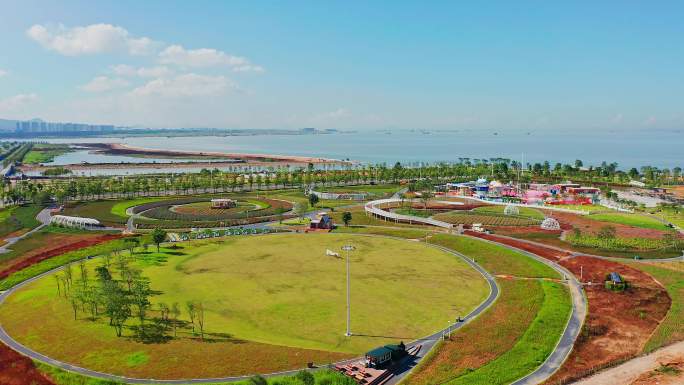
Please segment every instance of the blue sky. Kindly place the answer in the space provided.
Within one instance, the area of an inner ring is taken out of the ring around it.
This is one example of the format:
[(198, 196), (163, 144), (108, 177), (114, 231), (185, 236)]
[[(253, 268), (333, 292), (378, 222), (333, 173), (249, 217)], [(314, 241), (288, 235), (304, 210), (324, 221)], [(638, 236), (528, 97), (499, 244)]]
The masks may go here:
[(296, 128), (305, 126), (351, 129), (405, 128), (507, 130), (624, 130), (681, 129), (684, 124), (684, 3), (673, 1), (474, 2), (342, 1), (338, 2), (264, 1), (110, 1), (0, 1), (0, 118), (23, 118), (162, 127)]

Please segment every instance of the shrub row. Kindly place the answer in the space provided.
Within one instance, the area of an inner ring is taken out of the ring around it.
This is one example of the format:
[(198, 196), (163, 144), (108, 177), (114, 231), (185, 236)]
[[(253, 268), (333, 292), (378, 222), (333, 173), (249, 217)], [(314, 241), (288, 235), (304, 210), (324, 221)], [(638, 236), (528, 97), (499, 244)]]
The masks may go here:
[(681, 240), (673, 241), (661, 239), (641, 238), (632, 237), (628, 238), (617, 237), (613, 238), (608, 238), (595, 236), (583, 235), (578, 236), (573, 234), (568, 236), (567, 239), (572, 245), (620, 251), (621, 250), (648, 250), (671, 249), (681, 249), (684, 245)]

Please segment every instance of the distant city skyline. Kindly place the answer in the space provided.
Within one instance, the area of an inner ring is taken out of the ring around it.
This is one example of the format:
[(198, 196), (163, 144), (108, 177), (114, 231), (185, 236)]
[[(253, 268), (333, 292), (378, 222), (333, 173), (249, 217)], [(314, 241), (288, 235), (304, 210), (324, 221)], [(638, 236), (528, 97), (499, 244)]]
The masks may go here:
[(684, 129), (684, 26), (681, 20), (684, 4), (674, 1), (649, 3), (617, 1), (556, 3), (552, 2), (493, 2), (485, 4), (450, 2), (258, 2), (76, 1), (53, 3), (30, 1), (1, 1), (0, 50), (0, 118), (22, 120), (37, 118), (55, 122), (81, 122), (102, 125), (172, 128), (191, 127), (293, 129), (308, 127), (361, 130), (378, 129), (583, 131), (676, 130)]

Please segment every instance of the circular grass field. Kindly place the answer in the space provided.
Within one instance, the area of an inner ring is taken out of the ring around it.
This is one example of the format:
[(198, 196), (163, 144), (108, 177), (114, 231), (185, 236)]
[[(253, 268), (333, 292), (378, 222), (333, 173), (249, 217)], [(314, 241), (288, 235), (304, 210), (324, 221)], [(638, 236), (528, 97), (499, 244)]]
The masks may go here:
[[(88, 313), (79, 311), (76, 321), (68, 299), (58, 296), (55, 278), (47, 276), (27, 285), (11, 295), (0, 308), (0, 322), (9, 334), (19, 342), (50, 357), (90, 369), (129, 377), (167, 379), (180, 378), (203, 378), (271, 372), (302, 367), (308, 362), (325, 363), (359, 355), (376, 346), (424, 337), (444, 327), (457, 316), (467, 314), (486, 298), (490, 289), (483, 277), (458, 257), (418, 242), (366, 236), (337, 234), (280, 234), (182, 243), (181, 248), (135, 254), (136, 265), (160, 294), (152, 298), (155, 304), (179, 302), (182, 308), (180, 319), (189, 324), (178, 330), (177, 337), (161, 342), (139, 342), (131, 328), (124, 328), (123, 337), (117, 337), (106, 317), (90, 321)], [(347, 243), (356, 247), (351, 256), (352, 338), (345, 337), (345, 259), (326, 256), (326, 249), (337, 251)], [(204, 342), (192, 333), (184, 303), (188, 301), (201, 301), (206, 309)], [(102, 264), (102, 258), (88, 261), (89, 275), (95, 285), (94, 269)], [(136, 326), (139, 320), (131, 318), (128, 327)], [(112, 266), (112, 276), (119, 277), (116, 269)], [(157, 312), (151, 311), (148, 317), (155, 318)]]

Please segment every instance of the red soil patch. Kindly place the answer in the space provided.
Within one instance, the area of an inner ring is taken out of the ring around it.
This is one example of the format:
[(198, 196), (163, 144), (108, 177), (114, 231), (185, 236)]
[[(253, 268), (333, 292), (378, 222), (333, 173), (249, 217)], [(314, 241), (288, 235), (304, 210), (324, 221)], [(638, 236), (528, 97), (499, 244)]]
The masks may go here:
[(577, 228), (583, 232), (596, 233), (603, 227), (608, 226), (615, 227), (617, 236), (627, 238), (631, 237), (648, 238), (652, 238), (661, 239), (666, 232), (660, 230), (635, 227), (614, 223), (606, 223), (593, 220), (580, 215), (562, 212), (554, 212), (553, 217), (557, 219), (561, 224), (562, 228), (565, 230), (573, 228)]
[[(559, 371), (546, 384), (565, 384), (590, 374), (597, 369), (616, 361), (632, 357), (640, 353), (653, 332), (670, 308), (671, 300), (665, 289), (646, 273), (616, 262), (585, 256), (563, 259), (570, 254), (516, 240), (493, 235), (466, 231), (467, 234), (509, 245), (557, 262), (568, 269), (578, 278), (582, 272), (582, 282), (594, 282), (591, 286), (585, 284), (585, 291), (589, 305), (588, 314), (583, 330), (575, 344), (573, 351)], [(631, 287), (623, 293), (612, 292), (604, 287), (605, 276), (611, 272), (617, 272), (630, 283)]]
[(503, 235), (507, 235), (514, 236), (518, 234), (532, 235), (532, 236), (536, 235), (551, 236), (560, 237), (562, 230), (546, 230), (542, 229), (538, 226), (518, 226), (514, 227), (506, 226), (491, 226), (491, 228), (494, 232), (499, 233)]
[[(585, 285), (585, 291), (588, 299), (589, 311), (584, 327), (570, 355), (563, 366), (547, 383), (552, 384), (566, 384), (589, 374), (616, 361), (633, 357), (640, 353), (653, 332), (670, 308), (671, 300), (666, 291), (650, 276), (638, 270), (619, 263), (585, 256), (562, 260), (560, 263), (579, 277), (581, 266), (583, 270), (583, 282), (594, 282), (592, 286)], [(607, 290), (603, 284), (606, 274), (614, 271), (618, 273), (632, 285), (627, 291), (620, 293)]]
[(115, 234), (107, 234), (81, 240), (54, 248), (43, 250), (27, 258), (23, 258), (0, 272), (0, 279), (3, 279), (13, 273), (21, 270), (46, 259), (72, 251), (96, 245), (108, 241), (122, 237), (121, 235)]
[(0, 384), (7, 385), (55, 385), (52, 381), (42, 375), (38, 370), (30, 359), (16, 352), (7, 346), (0, 343)]
[(674, 195), (680, 198), (684, 198), (684, 186), (679, 186), (671, 188)]

